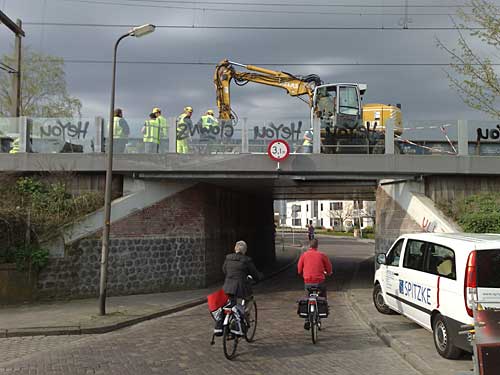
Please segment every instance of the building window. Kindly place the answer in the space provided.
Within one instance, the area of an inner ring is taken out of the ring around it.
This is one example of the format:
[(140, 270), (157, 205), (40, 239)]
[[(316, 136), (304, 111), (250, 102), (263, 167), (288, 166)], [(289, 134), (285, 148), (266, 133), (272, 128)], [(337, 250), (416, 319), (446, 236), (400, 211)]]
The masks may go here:
[(299, 218), (294, 218), (296, 219), (292, 219), (292, 225), (295, 226), (302, 226), (301, 223), (301, 219)]
[(337, 210), (343, 210), (343, 202), (333, 202), (331, 203), (330, 204), (330, 210), (336, 211)]
[(323, 211), (323, 203), (321, 203), (320, 206), (321, 211)]
[(309, 212), (309, 206), (310, 205), (306, 204), (306, 212)]
[(322, 227), (323, 225), (323, 219), (322, 217), (320, 221), (321, 225)]

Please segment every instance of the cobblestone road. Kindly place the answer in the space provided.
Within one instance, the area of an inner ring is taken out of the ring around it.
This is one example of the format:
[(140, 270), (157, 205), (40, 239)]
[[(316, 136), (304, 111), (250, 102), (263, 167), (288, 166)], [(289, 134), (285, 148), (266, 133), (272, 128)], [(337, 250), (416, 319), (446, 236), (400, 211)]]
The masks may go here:
[[(10, 361), (8, 356), (1, 358), (0, 373), (39, 374), (250, 374), (325, 374), (413, 375), (418, 373), (391, 349), (385, 346), (355, 314), (346, 300), (345, 290), (355, 271), (357, 263), (371, 254), (373, 247), (368, 245), (358, 245), (354, 248), (352, 242), (337, 240), (335, 254), (330, 254), (334, 262), (335, 279), (330, 284), (332, 291), (329, 295), (331, 310), (330, 318), (326, 320), (317, 345), (312, 344), (308, 332), (303, 329), (303, 321), (297, 317), (295, 300), (301, 295), (301, 281), (296, 277), (293, 269), (260, 286), (256, 294), (259, 310), (259, 322), (255, 343), (242, 342), (238, 349), (239, 356), (231, 362), (224, 358), (220, 338), (213, 347), (209, 345), (212, 323), (205, 306), (196, 307), (177, 314), (147, 322), (130, 328), (104, 335), (83, 337), (78, 339), (71, 337), (54, 338), (54, 347), (49, 350)], [(349, 251), (339, 251), (343, 247)]]

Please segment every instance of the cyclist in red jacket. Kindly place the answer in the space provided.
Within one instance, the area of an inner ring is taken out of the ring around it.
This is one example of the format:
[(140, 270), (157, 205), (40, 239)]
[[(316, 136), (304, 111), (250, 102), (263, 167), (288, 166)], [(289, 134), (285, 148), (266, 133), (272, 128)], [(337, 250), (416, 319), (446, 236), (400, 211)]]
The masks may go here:
[(306, 292), (308, 287), (316, 286), (320, 289), (322, 297), (327, 297), (327, 293), (325, 281), (325, 275), (332, 275), (332, 265), (328, 257), (323, 253), (318, 250), (318, 239), (314, 239), (310, 241), (310, 248), (305, 252), (301, 256), (298, 263), (298, 274), (303, 276)]
[[(320, 296), (326, 299), (327, 297), (327, 292), (325, 280), (325, 275), (332, 275), (332, 265), (329, 259), (326, 255), (318, 250), (318, 239), (314, 239), (310, 241), (310, 248), (305, 252), (301, 256), (298, 263), (298, 274), (303, 276), (306, 292), (309, 287), (317, 287), (320, 291)], [(310, 323), (308, 318), (305, 318), (304, 329), (309, 330), (310, 328)]]

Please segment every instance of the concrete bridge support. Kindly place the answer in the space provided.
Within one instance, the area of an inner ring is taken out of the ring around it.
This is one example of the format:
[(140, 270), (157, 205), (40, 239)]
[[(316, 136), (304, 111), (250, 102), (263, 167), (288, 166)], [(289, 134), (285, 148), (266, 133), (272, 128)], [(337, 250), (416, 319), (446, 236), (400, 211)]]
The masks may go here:
[(443, 233), (458, 232), (462, 231), (457, 225), (448, 218), (435, 206), (435, 202), (426, 195), (426, 185), (424, 180), (419, 182), (412, 181), (382, 180), (377, 190), (376, 203), (376, 219), (377, 227), (375, 251), (377, 253), (386, 252), (394, 241), (401, 235), (407, 233), (430, 232), (439, 232)]
[(396, 238), (405, 233), (426, 232), (461, 232), (461, 228), (454, 223), (436, 208), (436, 203), (451, 203), (471, 195), (483, 193), (494, 193), (500, 191), (500, 177), (493, 175), (486, 176), (476, 175), (463, 176), (457, 175), (453, 176), (447, 175), (431, 175), (423, 178), (419, 181), (382, 180), (377, 190), (377, 208), (376, 219), (377, 223), (376, 246), (376, 253), (387, 251)]
[[(109, 267), (108, 294), (113, 295), (132, 294), (205, 287), (223, 279), (221, 267), (226, 254), (233, 250), (234, 242), (241, 239), (247, 241), (249, 248), (248, 254), (260, 265), (274, 261), (273, 224), (273, 209), (271, 196), (239, 192), (208, 184), (161, 182), (153, 180), (135, 180), (125, 177), (123, 189), (125, 196), (113, 202)], [(52, 257), (48, 266), (40, 274), (38, 280), (38, 297), (43, 298), (83, 297), (96, 296), (98, 292), (101, 239), (102, 212), (98, 211), (65, 231), (64, 240), (51, 244)]]

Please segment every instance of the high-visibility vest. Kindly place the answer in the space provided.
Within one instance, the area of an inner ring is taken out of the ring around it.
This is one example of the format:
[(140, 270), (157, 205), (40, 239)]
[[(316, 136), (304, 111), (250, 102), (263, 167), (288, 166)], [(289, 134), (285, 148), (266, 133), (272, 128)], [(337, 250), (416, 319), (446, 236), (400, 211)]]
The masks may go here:
[(185, 124), (185, 119), (187, 116), (187, 114), (183, 113), (177, 118), (177, 130), (179, 130), (178, 128), (178, 124), (179, 125)]
[(145, 122), (145, 129), (143, 138), (143, 142), (148, 142), (160, 144), (160, 125), (158, 119), (150, 119)]
[[(191, 121), (192, 120), (188, 117), (186, 120), (187, 115), (186, 113), (182, 113), (177, 119), (177, 123), (176, 128), (177, 133), (183, 130), (180, 126), (179, 128), (180, 125), (184, 125), (188, 126)], [(188, 140), (187, 138), (185, 139), (177, 139), (177, 142), (186, 143), (187, 145)]]
[(127, 138), (128, 135), (124, 130), (120, 123), (122, 119), (121, 117), (115, 116), (114, 119), (113, 134), (113, 138)]
[(15, 138), (12, 144), (12, 149), (8, 152), (11, 154), (19, 153), (20, 149), (20, 138), (18, 137), (19, 138)]
[(168, 126), (166, 118), (160, 115), (157, 119), (160, 128), (161, 136), (165, 138), (168, 137)]
[[(305, 134), (307, 137), (312, 139), (313, 137), (313, 132), (311, 130), (307, 130), (305, 133)], [(307, 140), (309, 139), (304, 139), (303, 144), (305, 146), (307, 146), (312, 145), (312, 141)]]
[(219, 126), (218, 121), (214, 116), (210, 115), (205, 115), (201, 116), (202, 127), (205, 128), (209, 128), (213, 126)]

